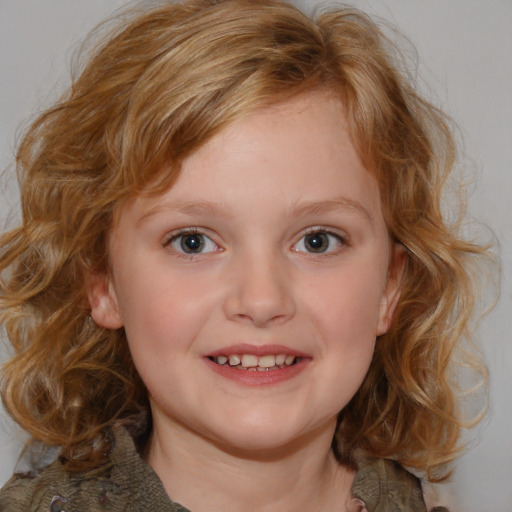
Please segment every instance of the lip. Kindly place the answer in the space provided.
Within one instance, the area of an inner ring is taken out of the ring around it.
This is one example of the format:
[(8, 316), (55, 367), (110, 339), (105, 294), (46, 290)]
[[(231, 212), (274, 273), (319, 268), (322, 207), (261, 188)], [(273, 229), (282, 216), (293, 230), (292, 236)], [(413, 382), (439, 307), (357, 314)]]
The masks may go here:
[[(312, 359), (310, 355), (283, 345), (268, 344), (264, 345), (238, 344), (213, 351), (205, 355), (203, 359), (210, 369), (220, 376), (226, 378), (239, 384), (254, 387), (275, 385), (286, 381), (295, 377), (305, 370)], [(301, 358), (298, 362), (292, 366), (288, 366), (270, 371), (259, 371), (241, 370), (225, 365), (219, 365), (210, 359), (223, 355), (229, 355), (231, 354), (249, 354), (257, 356), (286, 354)]]
[(204, 358), (205, 363), (217, 374), (222, 377), (229, 379), (239, 384), (253, 387), (275, 385), (293, 378), (306, 369), (310, 359), (302, 359), (292, 366), (282, 368), (270, 371), (257, 371), (241, 370), (228, 366), (220, 365), (207, 358)]
[(260, 345), (244, 344), (235, 344), (237, 345), (228, 346), (205, 354), (205, 357), (217, 357), (222, 355), (239, 354), (247, 354), (254, 355), (259, 357), (267, 355), (275, 355), (284, 354), (307, 359), (311, 359), (311, 356), (306, 353), (297, 350), (283, 345), (271, 344)]

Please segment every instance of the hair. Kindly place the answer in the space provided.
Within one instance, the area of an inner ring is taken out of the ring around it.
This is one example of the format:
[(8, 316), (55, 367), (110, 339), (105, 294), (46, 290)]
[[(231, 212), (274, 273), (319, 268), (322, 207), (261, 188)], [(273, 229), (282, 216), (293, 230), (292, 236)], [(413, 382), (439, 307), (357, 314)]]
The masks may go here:
[[(126, 14), (89, 54), (88, 61), (63, 97), (35, 120), (20, 143), (16, 160), (21, 196), (22, 224), (0, 237), (0, 315), (14, 352), (3, 368), (2, 397), (6, 410), (36, 440), (62, 448), (61, 455), (70, 470), (100, 466), (106, 459), (113, 426), (124, 425), (140, 440), (152, 429), (147, 392), (133, 364), (123, 329), (107, 330), (92, 322), (86, 288), (88, 275), (109, 273), (107, 241), (115, 216), (124, 202), (138, 194), (158, 194), (172, 185), (185, 158), (235, 120), (262, 108), (310, 91), (325, 90), (339, 98), (344, 106), (353, 141), (366, 167), (376, 176), (380, 187), (383, 212), (391, 238), (406, 247), (407, 258), (401, 295), (390, 331), (378, 339), (372, 364), (360, 390), (340, 414), (334, 449), (345, 460), (357, 448), (375, 457), (387, 457), (426, 472), (431, 480), (445, 478), (445, 466), (459, 454), (461, 428), (464, 424), (457, 387), (457, 365), (463, 340), (470, 340), (476, 292), (473, 276), (486, 248), (460, 237), (460, 218), (449, 223), (442, 212), (442, 189), (455, 162), (455, 146), (446, 117), (417, 94), (397, 50), (374, 21), (357, 10), (339, 7), (310, 18), (288, 3), (275, 0), (189, 0), (182, 3), (169, 2)], [(474, 359), (469, 366), (485, 371)]]

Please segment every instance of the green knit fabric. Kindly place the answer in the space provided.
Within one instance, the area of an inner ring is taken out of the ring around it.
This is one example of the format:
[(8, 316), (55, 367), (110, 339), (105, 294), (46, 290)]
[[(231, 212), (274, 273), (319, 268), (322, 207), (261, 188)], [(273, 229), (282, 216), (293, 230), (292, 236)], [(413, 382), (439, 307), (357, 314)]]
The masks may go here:
[[(66, 472), (58, 460), (34, 476), (15, 474), (0, 492), (0, 512), (172, 512), (191, 512), (182, 506), (174, 502), (168, 497), (160, 480), (152, 468), (141, 459), (134, 446), (132, 439), (126, 431), (120, 430), (117, 434), (113, 451), (110, 457), (110, 463), (93, 472), (73, 474)], [(419, 480), (396, 463), (386, 460), (357, 457), (358, 471), (352, 490), (354, 495), (365, 503), (368, 512), (426, 512)]]

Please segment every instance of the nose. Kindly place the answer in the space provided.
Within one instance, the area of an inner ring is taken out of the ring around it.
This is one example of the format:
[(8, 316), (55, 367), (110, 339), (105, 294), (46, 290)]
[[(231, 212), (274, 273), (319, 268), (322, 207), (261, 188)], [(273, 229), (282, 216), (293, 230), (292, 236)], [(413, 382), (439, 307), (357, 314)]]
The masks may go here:
[(292, 291), (291, 276), (277, 254), (259, 255), (253, 255), (249, 257), (241, 258), (230, 270), (229, 280), (230, 284), (229, 291), (224, 303), (224, 310), (227, 317), (234, 322), (250, 323), (259, 328), (283, 324), (292, 318), (295, 314), (296, 307)]

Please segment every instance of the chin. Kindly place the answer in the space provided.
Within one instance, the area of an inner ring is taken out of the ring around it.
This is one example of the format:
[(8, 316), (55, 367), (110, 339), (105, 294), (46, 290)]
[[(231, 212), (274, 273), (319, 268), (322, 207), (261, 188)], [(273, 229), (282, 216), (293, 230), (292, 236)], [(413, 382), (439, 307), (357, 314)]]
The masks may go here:
[[(307, 429), (292, 425), (279, 424), (273, 417), (270, 421), (267, 417), (267, 421), (261, 421), (257, 423), (239, 422), (231, 421), (229, 430), (223, 429), (222, 435), (219, 431), (215, 437), (211, 437), (218, 446), (225, 451), (243, 458), (260, 459), (276, 459), (290, 454), (304, 446), (320, 435), (324, 429), (319, 427)], [(330, 439), (327, 443), (329, 447), (332, 439), (331, 428), (329, 428)]]
[(266, 437), (252, 437), (244, 436), (244, 438), (239, 438), (221, 441), (218, 446), (224, 451), (240, 458), (258, 460), (275, 460), (287, 456), (291, 453), (298, 450), (301, 444), (297, 438), (288, 438), (284, 437), (281, 439), (270, 435)]

